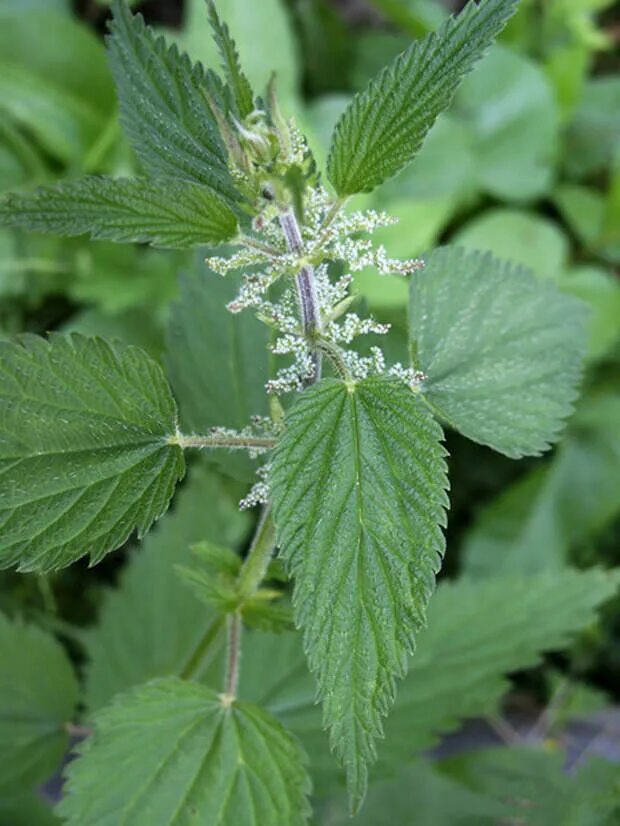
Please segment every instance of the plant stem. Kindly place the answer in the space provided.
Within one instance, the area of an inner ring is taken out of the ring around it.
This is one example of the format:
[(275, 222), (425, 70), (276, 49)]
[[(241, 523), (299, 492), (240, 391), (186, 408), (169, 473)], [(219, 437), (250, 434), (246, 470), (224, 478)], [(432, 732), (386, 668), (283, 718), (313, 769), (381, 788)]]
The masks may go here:
[(188, 435), (178, 433), (169, 438), (169, 443), (178, 445), (183, 448), (218, 448), (241, 449), (270, 449), (274, 447), (276, 443), (276, 439), (268, 437), (234, 436), (225, 436), (215, 435), (203, 436), (194, 434)]
[(242, 622), (242, 618), (240, 610), (228, 616), (228, 641), (227, 648), (228, 654), (227, 667), (224, 692), (227, 698), (235, 698), (237, 693), (241, 652)]
[[(314, 267), (310, 264), (303, 264), (296, 278), (297, 291), (301, 312), (301, 317), (304, 336), (312, 343), (322, 329), (321, 318), (314, 271)], [(288, 247), (290, 251), (301, 257), (304, 252), (303, 240), (297, 219), (291, 207), (279, 214), (280, 223)], [(317, 347), (313, 345), (314, 376), (310, 383), (318, 381), (321, 375), (321, 354)]]
[(271, 513), (270, 507), (266, 506), (261, 515), (247, 556), (239, 574), (238, 583), (238, 591), (243, 599), (247, 599), (255, 594), (265, 576), (272, 555), (275, 542), (275, 529)]
[(190, 680), (196, 678), (200, 673), (204, 666), (206, 654), (209, 652), (214, 641), (217, 639), (224, 624), (224, 618), (218, 615), (209, 625), (188, 660), (180, 675), (182, 679)]
[(242, 235), (239, 240), (242, 244), (263, 254), (273, 259), (278, 259), (282, 255), (278, 249), (247, 235)]

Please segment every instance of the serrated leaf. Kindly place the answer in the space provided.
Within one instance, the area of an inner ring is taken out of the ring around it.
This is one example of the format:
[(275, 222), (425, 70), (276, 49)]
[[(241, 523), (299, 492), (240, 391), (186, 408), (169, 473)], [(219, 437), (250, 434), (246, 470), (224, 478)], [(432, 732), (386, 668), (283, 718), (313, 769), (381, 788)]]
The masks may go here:
[(535, 278), (526, 270), (492, 258), (491, 254), (469, 253), (457, 247), (447, 247), (433, 251), (422, 271), (412, 276), (410, 292), (410, 330), (414, 363), (426, 375), (422, 387), (424, 397), (446, 422), (472, 440), (485, 444), (513, 458), (539, 454), (558, 438), (565, 419), (571, 411), (585, 347), (585, 309), (582, 303), (557, 291), (553, 285)]
[(120, 179), (92, 176), (23, 194), (11, 193), (0, 200), (0, 225), (24, 227), (30, 230), (70, 236), (88, 235), (95, 239), (107, 239), (118, 242), (142, 242), (161, 247), (182, 248), (230, 240), (237, 231), (237, 219), (231, 208), (207, 187), (182, 181), (159, 181), (142, 178)]
[(395, 174), (412, 161), (438, 115), (447, 108), (462, 78), (486, 51), (516, 8), (516, 0), (482, 0), (479, 5), (471, 1), (456, 18), (449, 18), (437, 31), (414, 43), (383, 70), (364, 91), (356, 95), (335, 128), (328, 163), (328, 175), (339, 196), (370, 191)]
[(271, 487), (278, 545), (295, 578), (294, 603), (297, 624), (302, 627), (310, 668), (316, 675), (332, 746), (347, 769), (352, 805), (359, 806), (365, 792), (368, 763), (375, 759), (375, 740), (382, 732), (381, 717), (389, 711), (395, 697), (395, 677), (405, 674), (407, 654), (413, 650), (415, 632), (424, 626), (427, 605), (445, 546), (440, 526), (445, 524), (447, 482), (441, 429), (405, 383), (385, 377), (367, 379), (352, 386), (330, 378), (303, 392), (288, 414), (286, 429), (272, 457)]
[(85, 703), (91, 713), (111, 700), (114, 695), (157, 677), (180, 676), (185, 671), (214, 617), (174, 571), (175, 565), (188, 565), (191, 560), (190, 545), (204, 539), (237, 547), (250, 530), (248, 514), (238, 511), (236, 492), (230, 492), (211, 470), (201, 464), (191, 468), (172, 508), (147, 536), (122, 573), (118, 587), (107, 591), (104, 596), (97, 624), (86, 632)]
[(244, 702), (227, 703), (212, 689), (171, 678), (152, 682), (120, 698), (97, 716), (94, 736), (82, 749), (82, 755), (68, 766), (65, 798), (57, 809), (69, 826), (82, 826), (86, 823), (116, 826), (122, 821), (137, 826), (178, 826), (192, 822), (221, 826), (303, 826), (310, 817), (306, 797), (311, 787), (305, 768), (306, 757), (297, 741), (274, 718), (257, 707)]
[(145, 25), (141, 15), (132, 15), (125, 3), (118, 0), (114, 4), (114, 17), (108, 42), (112, 71), (116, 82), (123, 126), (146, 171), (151, 175), (178, 178), (210, 187), (231, 204), (239, 200), (227, 167), (227, 155), (222, 143), (207, 98), (219, 99), (222, 84), (212, 72), (206, 72), (200, 64), (194, 64), (174, 46), (168, 46), (162, 37), (158, 37)]
[(60, 569), (89, 552), (92, 564), (123, 543), (135, 529), (141, 537), (167, 507), (178, 479), (185, 473), (182, 449), (169, 441), (176, 433), (176, 406), (159, 365), (138, 348), (75, 336), (52, 335), (49, 340), (28, 334), (17, 343), (0, 342), (0, 568), (18, 564), (20, 571)]
[(10, 621), (0, 613), (0, 750), (0, 795), (12, 795), (29, 789), (48, 779), (60, 765), (68, 743), (68, 737), (65, 726), (72, 719), (78, 695), (78, 687), (72, 667), (63, 649), (53, 637), (36, 627)]
[[(408, 674), (400, 684), (396, 702), (387, 720), (375, 776), (390, 775), (404, 764), (415, 759), (419, 752), (436, 744), (441, 734), (457, 727), (460, 719), (491, 714), (509, 686), (506, 674), (534, 666), (544, 651), (560, 650), (570, 642), (574, 634), (595, 621), (597, 608), (617, 591), (618, 574), (599, 570), (579, 571), (569, 569), (532, 576), (502, 576), (487, 582), (458, 581), (441, 583), (428, 609), (428, 626), (419, 636)], [(253, 634), (247, 638), (241, 675), (242, 696), (267, 708), (300, 737), (311, 758), (312, 774), (318, 795), (335, 790), (341, 781), (329, 751), (314, 698), (312, 681), (304, 665), (299, 634)]]
[(207, 0), (209, 20), (214, 39), (220, 53), (225, 77), (233, 96), (237, 116), (243, 119), (252, 112), (254, 108), (253, 93), (249, 82), (241, 68), (237, 47), (230, 34), (228, 26), (220, 20), (215, 3), (211, 0)]
[[(246, 427), (253, 415), (269, 415), (264, 386), (269, 377), (268, 330), (250, 313), (233, 315), (224, 309), (238, 292), (238, 282), (232, 275), (224, 278), (205, 268), (200, 260), (196, 267), (181, 276), (179, 298), (172, 306), (167, 332), (167, 365), (171, 383), (179, 403), (183, 430), (204, 433), (212, 426), (224, 426), (237, 429)], [(207, 458), (221, 466), (223, 472), (245, 480), (254, 479), (255, 464), (243, 453), (219, 450)]]

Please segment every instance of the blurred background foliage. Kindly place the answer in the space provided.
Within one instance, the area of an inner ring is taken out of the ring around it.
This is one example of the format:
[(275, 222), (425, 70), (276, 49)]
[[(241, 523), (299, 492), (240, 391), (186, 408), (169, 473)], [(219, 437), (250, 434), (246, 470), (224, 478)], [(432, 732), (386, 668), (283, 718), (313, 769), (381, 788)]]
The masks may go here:
[[(474, 247), (526, 264), (539, 276), (582, 298), (591, 308), (589, 348), (581, 398), (561, 445), (543, 458), (516, 463), (449, 432), (452, 502), (445, 575), (479, 580), (507, 573), (532, 574), (568, 567), (620, 566), (620, 95), (620, 16), (608, 0), (522, 0), (520, 10), (490, 54), (463, 84), (449, 112), (438, 120), (413, 166), (371, 196), (358, 197), (357, 205), (378, 207), (398, 215), (401, 223), (380, 232), (393, 255), (411, 257), (447, 242)], [(101, 39), (109, 11), (105, 0), (0, 0), (0, 190), (26, 188), (88, 173), (132, 174), (138, 168), (119, 127), (113, 84)], [(435, 0), (217, 0), (223, 17), (229, 22), (253, 86), (261, 88), (275, 69), (284, 110), (298, 117), (320, 162), (324, 162), (333, 125), (353, 93), (409, 42), (436, 27), (451, 9)], [(165, 324), (181, 271), (196, 269), (194, 255), (0, 230), (0, 335), (61, 329), (115, 337), (143, 346), (158, 358), (163, 357)], [(76, 626), (91, 623), (109, 583), (116, 580), (124, 554), (116, 554), (92, 572), (80, 565), (46, 578), (2, 573), (0, 580), (0, 610), (40, 621), (72, 640)], [(573, 648), (517, 678), (515, 696), (545, 703), (560, 672), (596, 707), (620, 699), (620, 597), (606, 606), (601, 623), (584, 634)], [(203, 0), (154, 0), (132, 4), (198, 61), (218, 64), (208, 32)], [(364, 271), (355, 280), (363, 304), (381, 319), (393, 323), (395, 356), (404, 345), (406, 282)], [(433, 793), (446, 802), (454, 792), (448, 777), (425, 786), (424, 807)], [(225, 506), (237, 544), (247, 532), (246, 520), (234, 520)], [(228, 502), (239, 493), (237, 480), (220, 477)], [(473, 796), (476, 772), (484, 772), (483, 759), (467, 770)], [(420, 781), (411, 793), (422, 794)]]

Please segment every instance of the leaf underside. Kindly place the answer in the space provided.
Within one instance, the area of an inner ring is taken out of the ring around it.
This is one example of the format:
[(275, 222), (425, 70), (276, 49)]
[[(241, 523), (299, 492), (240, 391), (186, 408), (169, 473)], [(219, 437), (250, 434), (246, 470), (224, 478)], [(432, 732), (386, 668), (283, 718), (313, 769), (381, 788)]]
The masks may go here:
[(50, 187), (40, 188), (33, 193), (11, 194), (0, 200), (0, 224), (24, 227), (31, 230), (73, 236), (88, 234), (95, 239), (107, 239), (118, 242), (144, 242), (158, 247), (181, 248), (230, 240), (237, 232), (237, 219), (231, 208), (207, 187), (183, 181), (151, 180), (145, 178), (125, 179), (92, 176)]
[(557, 439), (565, 419), (571, 412), (586, 344), (585, 326), (586, 312), (581, 302), (560, 292), (550, 283), (537, 278), (521, 267), (496, 260), (489, 254), (469, 252), (457, 247), (447, 247), (433, 251), (423, 269), (412, 277), (410, 289), (410, 331), (415, 364), (427, 377), (423, 384), (424, 396), (447, 422), (466, 436), (514, 458), (526, 455), (538, 455)]
[(303, 826), (310, 817), (306, 797), (311, 789), (305, 767), (306, 758), (298, 742), (272, 716), (253, 705), (237, 701), (225, 708), (219, 695), (210, 689), (173, 678), (154, 681), (120, 697), (95, 717), (95, 735), (81, 747), (81, 756), (67, 767), (67, 793), (58, 810), (69, 826), (118, 826), (119, 822), (140, 826), (183, 826), (190, 823), (224, 826)]
[(0, 568), (17, 564), (22, 571), (44, 571), (64, 567), (89, 552), (92, 564), (123, 543), (135, 528), (141, 536), (166, 509), (177, 481), (185, 473), (182, 449), (167, 442), (176, 430), (176, 408), (160, 366), (138, 348), (83, 337), (54, 334), (48, 340), (27, 334), (16, 343), (0, 342)]
[(204, 70), (200, 64), (192, 64), (188, 56), (179, 52), (176, 46), (168, 46), (162, 37), (158, 37), (145, 24), (141, 15), (132, 15), (125, 2), (118, 0), (114, 5), (114, 17), (107, 40), (112, 71), (116, 83), (122, 124), (147, 173), (154, 176), (172, 177), (208, 186), (230, 203), (236, 203), (239, 199), (227, 167), (227, 157), (208, 100), (220, 102), (225, 93), (222, 83), (213, 72)]
[(329, 378), (302, 393), (288, 415), (286, 430), (273, 455), (271, 486), (278, 545), (295, 578), (294, 602), (297, 622), (302, 628), (310, 668), (315, 674), (332, 745), (346, 769), (353, 808), (359, 806), (366, 789), (368, 764), (375, 758), (375, 740), (382, 732), (381, 718), (394, 702), (396, 676), (403, 676), (416, 633), (424, 624), (427, 605), (443, 553), (447, 479), (441, 428), (404, 383), (386, 377), (366, 379), (351, 387)]
[(384, 68), (365, 90), (355, 96), (337, 124), (333, 134), (328, 163), (328, 176), (340, 196), (370, 191), (397, 173), (413, 160), (438, 115), (448, 107), (461, 80), (485, 53), (516, 8), (517, 0), (482, 0), (478, 6), (471, 0), (457, 17), (450, 17), (439, 30), (414, 43)]

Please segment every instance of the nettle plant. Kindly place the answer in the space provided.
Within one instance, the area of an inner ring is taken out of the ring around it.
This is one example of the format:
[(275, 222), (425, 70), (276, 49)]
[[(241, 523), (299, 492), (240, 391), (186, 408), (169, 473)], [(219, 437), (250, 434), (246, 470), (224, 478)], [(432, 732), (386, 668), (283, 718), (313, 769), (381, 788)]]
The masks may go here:
[[(23, 571), (46, 572), (67, 566), (87, 553), (93, 565), (136, 532), (141, 538), (166, 509), (185, 470), (185, 451), (208, 450), (238, 478), (257, 473), (240, 506), (262, 508), (245, 559), (209, 542), (197, 546), (196, 565), (179, 572), (206, 603), (213, 617), (182, 677), (163, 677), (122, 695), (95, 717), (94, 730), (68, 768), (67, 794), (58, 811), (71, 824), (300, 824), (308, 821), (311, 782), (303, 746), (271, 713), (237, 696), (244, 626), (258, 625), (276, 632), (298, 626), (330, 745), (346, 773), (352, 811), (361, 806), (382, 730), (426, 614), (444, 551), (448, 483), (441, 420), (470, 438), (514, 458), (542, 453), (557, 437), (574, 400), (584, 342), (583, 306), (525, 271), (484, 254), (446, 247), (421, 260), (395, 261), (369, 236), (393, 220), (377, 211), (346, 212), (350, 196), (371, 191), (411, 162), (434, 121), (514, 11), (515, 0), (481, 0), (400, 55), (353, 99), (334, 129), (324, 185), (303, 135), (278, 107), (275, 82), (257, 98), (243, 72), (231, 34), (210, 0), (206, 7), (222, 59), (223, 77), (192, 63), (116, 1), (108, 44), (124, 127), (144, 171), (132, 179), (90, 177), (4, 198), (0, 205), (1, 223), (32, 230), (173, 247), (226, 244), (225, 253), (207, 258), (208, 278), (185, 281), (187, 296), (172, 315), (168, 362), (183, 421), (196, 420), (217, 394), (219, 352), (201, 356), (201, 327), (186, 328), (184, 314), (205, 308), (205, 325), (217, 325), (241, 347), (235, 401), (252, 414), (240, 429), (225, 420), (200, 432), (182, 431), (173, 394), (160, 365), (139, 348), (76, 335), (26, 336), (0, 345), (0, 562)], [(388, 365), (380, 343), (390, 327), (352, 311), (352, 273), (369, 266), (410, 279), (410, 362)], [(201, 668), (225, 635), (223, 683), (207, 688)], [(219, 307), (223, 275), (239, 288)], [(364, 350), (356, 340), (368, 334), (378, 343)]]

